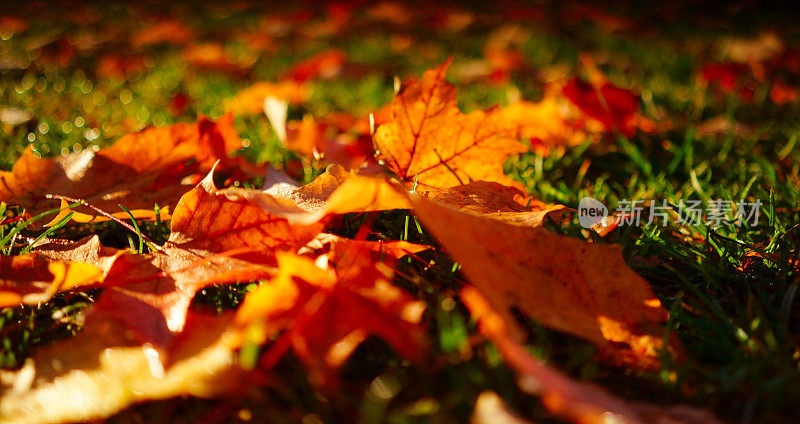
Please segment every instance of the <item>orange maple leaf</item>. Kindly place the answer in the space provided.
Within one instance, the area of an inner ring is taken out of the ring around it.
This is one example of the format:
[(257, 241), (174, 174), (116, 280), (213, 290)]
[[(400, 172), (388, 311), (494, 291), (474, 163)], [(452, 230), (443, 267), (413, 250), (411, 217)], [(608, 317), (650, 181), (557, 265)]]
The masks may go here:
[(0, 422), (81, 422), (102, 419), (137, 402), (186, 395), (206, 397), (235, 389), (243, 372), (236, 365), (237, 356), (228, 343), (229, 316), (223, 315), (212, 317), (192, 315), (181, 342), (176, 346), (170, 365), (166, 366), (161, 362), (158, 351), (150, 345), (137, 342), (125, 326), (103, 311), (95, 309), (88, 314), (85, 324), (79, 333), (72, 337), (46, 345), (36, 350), (22, 368), (13, 375), (13, 386), (0, 389)]
[(110, 311), (121, 311), (119, 318), (139, 333), (143, 339), (164, 346), (169, 345), (176, 334), (182, 330), (189, 302), (198, 290), (212, 284), (252, 281), (272, 275), (277, 251), (297, 251), (321, 232), (324, 225), (318, 221), (303, 225), (290, 223), (285, 217), (270, 213), (248, 197), (256, 191), (236, 189), (219, 189), (213, 184), (213, 170), (199, 185), (184, 195), (176, 207), (172, 219), (170, 236), (162, 249), (147, 255), (125, 255), (116, 261), (104, 283), (118, 287), (102, 296), (100, 304)]
[[(240, 159), (227, 156), (241, 147), (241, 141), (232, 126), (232, 116), (227, 115), (215, 122), (202, 117), (197, 124), (175, 124), (167, 127), (153, 128), (124, 136), (110, 147), (96, 152), (89, 149), (57, 159), (38, 159), (30, 148), (26, 150), (10, 172), (0, 172), (0, 201), (25, 207), (33, 214), (58, 207), (59, 200), (47, 198), (47, 194), (59, 195), (82, 199), (105, 211), (118, 211), (121, 204), (137, 214), (137, 218), (155, 219), (154, 205), (173, 208), (182, 194), (190, 188), (181, 182), (188, 177), (195, 178), (194, 183), (220, 159), (222, 166), (250, 168)], [(76, 210), (97, 220), (107, 220), (92, 209), (79, 206)], [(118, 212), (114, 216), (125, 219), (128, 213)]]
[(597, 86), (586, 83), (581, 80), (574, 78), (563, 87), (563, 94), (588, 116), (601, 122), (608, 131), (618, 131), (627, 137), (631, 137), (635, 133), (634, 120), (635, 114), (639, 107), (639, 97), (631, 91), (617, 87), (607, 81)]
[(285, 72), (282, 79), (287, 80), (292, 80), (300, 83), (314, 79), (330, 79), (338, 75), (341, 71), (346, 60), (346, 53), (337, 49), (331, 49), (319, 53), (307, 59), (296, 64), (290, 69)]
[(410, 205), (405, 195), (385, 179), (358, 175), (338, 165), (329, 165), (326, 171), (309, 184), (299, 187), (286, 183), (279, 183), (269, 187), (264, 192), (253, 190), (239, 192), (244, 193), (253, 201), (272, 213), (287, 217), (292, 223), (307, 223), (316, 222), (326, 216), (362, 212), (378, 211), (396, 209), (407, 209)]
[[(304, 223), (317, 221), (326, 215), (338, 215), (350, 213), (412, 208), (407, 191), (402, 187), (383, 178), (357, 175), (337, 165), (329, 165), (327, 170), (311, 183), (301, 187), (285, 183), (275, 184), (263, 192), (248, 191), (248, 196), (256, 203), (275, 213), (288, 217), (292, 222)], [(537, 227), (547, 215), (557, 220), (559, 212), (569, 210), (564, 205), (548, 204), (532, 198), (520, 189), (493, 182), (477, 181), (469, 184), (446, 188), (433, 188), (423, 193), (425, 197), (454, 207), (464, 212)]]
[(400, 177), (400, 181), (409, 186), (416, 184), (419, 191), (462, 185), (474, 181), (493, 181), (509, 186), (522, 186), (503, 174), (503, 161), (511, 155), (526, 152), (527, 148), (516, 140), (515, 135), (507, 130), (497, 110), (477, 111), (465, 115), (460, 112), (456, 102), (455, 87), (446, 81), (445, 74), (450, 61), (439, 67), (425, 72), (421, 80), (404, 87), (397, 95), (392, 104), (392, 120), (378, 128), (373, 141), (379, 153), (378, 158)]
[(547, 216), (559, 221), (559, 213), (569, 209), (563, 205), (557, 204), (547, 204), (531, 197), (522, 191), (514, 187), (509, 187), (493, 182), (477, 181), (462, 186), (433, 190), (423, 194), (426, 198), (455, 208), (463, 212), (475, 215), (488, 217), (507, 222), (516, 223), (533, 227), (539, 227)]
[(231, 75), (241, 77), (246, 76), (247, 69), (251, 63), (245, 63), (235, 58), (225, 50), (224, 46), (218, 43), (202, 43), (190, 45), (184, 48), (181, 54), (182, 59), (187, 63), (201, 70), (213, 70), (230, 73)]
[[(216, 189), (211, 172), (201, 183), (182, 197), (175, 209), (170, 236), (164, 246), (149, 254), (128, 254), (124, 251), (102, 247), (96, 237), (84, 242), (50, 243), (34, 250), (33, 255), (4, 258), (0, 265), (0, 297), (4, 305), (11, 306), (24, 302), (46, 301), (55, 291), (82, 286), (103, 286), (108, 288), (101, 296), (94, 308), (104, 310), (144, 340), (162, 348), (168, 348), (176, 335), (182, 331), (190, 301), (198, 290), (212, 284), (254, 281), (272, 276), (276, 252), (280, 250), (295, 251), (304, 246), (321, 232), (325, 225), (315, 221), (304, 225), (288, 223), (287, 218), (271, 213), (249, 199), (247, 190), (233, 189)], [(99, 271), (79, 275), (74, 270), (85, 265), (101, 267)], [(53, 268), (48, 273), (48, 263)]]
[(643, 424), (655, 422), (669, 424), (689, 423), (700, 424), (720, 424), (719, 420), (708, 411), (687, 406), (664, 407), (643, 402), (627, 401), (599, 387), (577, 382), (529, 354), (519, 342), (510, 334), (504, 312), (495, 309), (493, 303), (474, 288), (466, 288), (461, 291), (461, 298), (477, 321), (482, 334), (493, 342), (508, 364), (520, 374), (520, 387), (525, 391), (541, 397), (543, 405), (557, 416), (578, 424), (601, 424), (610, 422), (622, 422), (632, 424)]
[(102, 246), (97, 235), (76, 242), (70, 241), (49, 240), (40, 244), (29, 253), (17, 256), (0, 256), (0, 307), (13, 307), (23, 303), (28, 304), (39, 304), (47, 301), (54, 295), (59, 292), (77, 288), (90, 288), (100, 286), (114, 262), (123, 251)]
[(271, 262), (277, 250), (295, 250), (304, 245), (322, 231), (323, 225), (319, 223), (311, 223), (307, 225), (293, 225), (287, 219), (259, 206), (251, 197), (258, 195), (258, 191), (232, 188), (219, 190), (213, 183), (213, 170), (199, 185), (184, 195), (176, 207), (171, 224), (171, 232), (166, 247), (173, 246), (188, 250), (197, 249), (218, 253), (233, 249), (247, 248), (252, 250), (253, 254), (262, 258), (261, 262)]
[(132, 36), (132, 44), (136, 47), (140, 48), (151, 45), (158, 44), (184, 44), (189, 42), (193, 37), (193, 33), (188, 27), (178, 20), (170, 19), (164, 19), (153, 23), (138, 32)]
[(236, 115), (247, 115), (260, 114), (264, 113), (264, 100), (269, 97), (273, 97), (288, 103), (303, 103), (308, 97), (310, 91), (308, 87), (303, 84), (292, 81), (282, 81), (277, 83), (265, 82), (258, 82), (240, 92), (225, 102), (225, 110), (231, 112)]
[(301, 121), (291, 121), (286, 124), (287, 135), (285, 144), (288, 149), (303, 155), (329, 163), (342, 165), (348, 168), (361, 169), (367, 172), (376, 173), (380, 168), (374, 157), (373, 145), (369, 130), (369, 124), (359, 120), (344, 114), (338, 114), (317, 120), (307, 114)]
[(103, 278), (103, 271), (95, 265), (82, 262), (71, 262), (51, 261), (40, 255), (34, 254), (28, 254), (17, 256), (0, 256), (0, 308), (16, 306), (23, 303), (28, 304), (36, 304), (46, 302), (55, 294), (60, 291), (82, 286), (96, 286)]
[(595, 138), (593, 133), (584, 128), (580, 128), (575, 122), (576, 118), (570, 107), (568, 100), (551, 88), (546, 91), (544, 98), (536, 103), (522, 100), (514, 102), (500, 109), (499, 113), (510, 131), (516, 134), (518, 138), (528, 141), (533, 149), (541, 154), (546, 154), (557, 147), (570, 147)]
[[(642, 368), (657, 368), (660, 351), (666, 347), (662, 341), (663, 327), (667, 314), (645, 280), (626, 266), (618, 246), (603, 246), (549, 233), (544, 230), (465, 213), (417, 196), (411, 196), (414, 212), (441, 243), (454, 260), (461, 264), (468, 279), (503, 316), (510, 327), (515, 322), (510, 310), (517, 308), (543, 325), (580, 337), (595, 344), (604, 358), (615, 364), (629, 364)], [(675, 342), (673, 353), (679, 354), (679, 346)], [(513, 327), (518, 337), (522, 334), (520, 329)]]
[(404, 241), (390, 240), (386, 241), (380, 240), (374, 241), (349, 239), (332, 234), (322, 233), (300, 251), (313, 251), (315, 255), (327, 254), (332, 261), (336, 262), (341, 258), (346, 256), (348, 252), (362, 250), (369, 252), (374, 260), (379, 261), (386, 257), (399, 259), (407, 255), (411, 255), (431, 248), (431, 246), (423, 245)]
[(286, 254), (278, 255), (279, 270), (275, 278), (249, 293), (237, 314), (236, 324), (243, 329), (240, 343), (262, 344), (271, 335), (284, 330), (282, 337), (270, 348), (262, 359), (262, 365), (272, 367), (290, 345), (308, 368), (310, 381), (317, 385), (332, 385), (335, 377), (333, 373), (368, 336), (375, 335), (384, 339), (399, 353), (410, 359), (419, 359), (425, 346), (423, 328), (419, 323), (424, 306), (390, 283), (392, 272), (386, 263), (374, 260), (362, 245), (350, 245), (350, 251), (340, 259), (334, 268), (320, 267), (319, 263), (307, 258)]

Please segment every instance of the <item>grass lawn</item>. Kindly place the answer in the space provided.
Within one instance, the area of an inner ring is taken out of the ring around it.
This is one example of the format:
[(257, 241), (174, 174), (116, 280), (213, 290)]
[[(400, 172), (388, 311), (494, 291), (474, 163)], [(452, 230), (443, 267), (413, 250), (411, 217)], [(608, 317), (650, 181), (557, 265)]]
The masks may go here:
[[(579, 381), (591, 382), (625, 398), (666, 405), (681, 403), (710, 409), (726, 423), (781, 423), (794, 421), (800, 409), (800, 248), (800, 95), (781, 100), (776, 86), (800, 90), (799, 33), (791, 15), (732, 5), (720, 8), (620, 6), (607, 10), (576, 3), (465, 7), (393, 6), (355, 8), (347, 24), (336, 26), (337, 7), (288, 8), (247, 2), (202, 6), (196, 3), (109, 5), (100, 2), (77, 6), (30, 4), (0, 14), (0, 169), (10, 170), (28, 145), (43, 158), (109, 145), (123, 135), (149, 127), (196, 121), (199, 114), (216, 119), (224, 114), (226, 101), (255, 82), (284, 80), (299, 62), (336, 48), (347, 59), (329, 79), (323, 72), (308, 81), (309, 99), (289, 106), (288, 120), (344, 113), (362, 118), (392, 100), (396, 78), (412, 79), (454, 57), (448, 77), (458, 88), (458, 104), (466, 112), (523, 99), (535, 102), (546, 96), (546, 84), (575, 76), (590, 81), (598, 70), (609, 83), (637, 94), (638, 114), (656, 127), (626, 135), (616, 130), (566, 148), (520, 154), (505, 163), (505, 172), (539, 200), (576, 208), (584, 196), (594, 197), (613, 210), (628, 200), (652, 200), (676, 206), (689, 199), (707, 205), (717, 199), (760, 203), (758, 222), (668, 222), (621, 226), (602, 237), (581, 227), (576, 216), (563, 224), (547, 223), (551, 230), (588, 241), (621, 244), (627, 264), (645, 278), (670, 314), (665, 337), (677, 336), (685, 350), (685, 362), (666, 358), (658, 371), (627, 371), (598, 362), (592, 344), (525, 319), (530, 352)], [(537, 423), (560, 422), (538, 400), (518, 389), (516, 377), (490, 342), (473, 343), (477, 326), (457, 295), (464, 278), (447, 254), (437, 249), (418, 254), (427, 264), (402, 258), (394, 283), (424, 302), (431, 361), (407, 363), (380, 339), (367, 339), (341, 369), (341, 386), (333, 393), (322, 393), (309, 384), (299, 359), (286, 354), (274, 371), (280, 384), (254, 385), (244, 396), (201, 399), (191, 397), (141, 403), (110, 417), (108, 422), (287, 422), (435, 423), (468, 422), (479, 393), (493, 390), (525, 418)], [(17, 369), (35, 348), (80, 332), (83, 311), (102, 291), (61, 293), (43, 305), (0, 309), (0, 368)], [(263, 113), (236, 117), (235, 128), (245, 143), (243, 157), (288, 169), (305, 184), (325, 170), (324, 163), (286, 150)], [(378, 237), (434, 245), (438, 242), (407, 210), (346, 216), (337, 234), (352, 237), (369, 218)], [(64, 226), (49, 236), (74, 240), (97, 233), (105, 246), (124, 248), (135, 245), (136, 237), (115, 222)], [(194, 297), (192, 309), (219, 312), (235, 309), (256, 283), (207, 287)], [(159, 42), (147, 43), (139, 30), (169, 17), (190, 30), (185, 40), (172, 28)], [(141, 231), (159, 244), (170, 234), (169, 222), (139, 222)], [(22, 238), (1, 246), (4, 254), (20, 254), (43, 229), (26, 229)], [(513, 50), (514, 66), (504, 67), (491, 60), (491, 41)], [(227, 63), (207, 52), (192, 60), (186, 46), (222, 46)], [(3, 205), (6, 219), (19, 215), (20, 208)], [(245, 187), (262, 187), (263, 178), (239, 181)], [(9, 233), (17, 223), (0, 224), (0, 239)]]

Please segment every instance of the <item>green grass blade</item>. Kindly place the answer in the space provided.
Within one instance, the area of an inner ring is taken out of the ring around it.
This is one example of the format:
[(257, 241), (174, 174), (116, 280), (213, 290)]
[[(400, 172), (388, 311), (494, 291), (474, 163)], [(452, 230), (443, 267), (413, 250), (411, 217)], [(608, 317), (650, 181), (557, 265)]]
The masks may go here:
[(138, 252), (141, 253), (143, 252), (144, 242), (140, 228), (136, 220), (130, 210), (121, 204), (117, 205), (124, 210), (130, 217), (132, 221), (132, 224), (136, 230), (139, 242), (138, 247)]
[(50, 227), (36, 238), (31, 244), (20, 251), (21, 254), (26, 254), (37, 242), (51, 234), (65, 225), (71, 220), (75, 213), (71, 211), (69, 214), (61, 219), (54, 225)]
[[(4, 248), (9, 241), (15, 236), (29, 225), (34, 222), (44, 217), (55, 214), (61, 211), (62, 208), (59, 208), (47, 211), (40, 214), (27, 220), (21, 222), (14, 227), (14, 229), (2, 239), (0, 239), (0, 249)], [(81, 204), (80, 202), (69, 204), (67, 208), (71, 209)], [(6, 254), (9, 255), (11, 254), (11, 244), (8, 248)]]

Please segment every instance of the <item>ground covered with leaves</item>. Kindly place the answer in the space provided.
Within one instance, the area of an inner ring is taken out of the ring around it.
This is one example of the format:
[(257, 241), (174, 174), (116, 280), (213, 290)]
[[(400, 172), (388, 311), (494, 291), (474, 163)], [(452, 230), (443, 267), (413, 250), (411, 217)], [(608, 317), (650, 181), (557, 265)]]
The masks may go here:
[(194, 3), (30, 3), (0, 13), (0, 369), (0, 422), (107, 422), (612, 423), (780, 423), (794, 421), (800, 406), (800, 310), (798, 306), (800, 225), (800, 41), (791, 13), (759, 10), (745, 4), (648, 6), (618, 5), (609, 10), (578, 2), (459, 6), (396, 2), (339, 2), (286, 6), (241, 1), (202, 6)]

